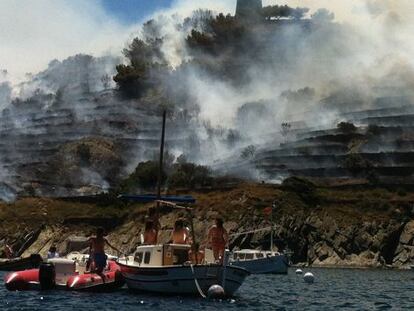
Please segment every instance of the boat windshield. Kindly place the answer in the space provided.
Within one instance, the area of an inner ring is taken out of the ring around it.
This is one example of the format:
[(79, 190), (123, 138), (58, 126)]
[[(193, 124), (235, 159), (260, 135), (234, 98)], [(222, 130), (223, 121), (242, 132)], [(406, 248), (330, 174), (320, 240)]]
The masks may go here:
[(135, 252), (135, 256), (134, 259), (137, 263), (141, 263), (142, 262), (143, 254), (142, 252), (137, 252), (136, 254)]
[(248, 260), (254, 259), (254, 254), (252, 253), (248, 253), (247, 255), (246, 253), (245, 259)]
[(144, 262), (145, 264), (149, 264), (150, 262), (151, 256), (151, 252), (145, 252), (144, 258)]

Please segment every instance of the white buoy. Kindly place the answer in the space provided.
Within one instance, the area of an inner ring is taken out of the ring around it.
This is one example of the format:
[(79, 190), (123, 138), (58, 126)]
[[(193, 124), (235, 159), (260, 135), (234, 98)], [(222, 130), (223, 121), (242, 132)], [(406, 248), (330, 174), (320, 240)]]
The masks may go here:
[(223, 287), (222, 287), (219, 285), (212, 285), (208, 290), (207, 296), (209, 297), (207, 298), (216, 299), (223, 298), (225, 295)]
[(300, 269), (296, 269), (295, 273), (297, 274), (301, 274), (304, 272)]
[(314, 276), (311, 272), (307, 272), (307, 274), (306, 272), (303, 278), (305, 282), (309, 284), (314, 282), (315, 277)]

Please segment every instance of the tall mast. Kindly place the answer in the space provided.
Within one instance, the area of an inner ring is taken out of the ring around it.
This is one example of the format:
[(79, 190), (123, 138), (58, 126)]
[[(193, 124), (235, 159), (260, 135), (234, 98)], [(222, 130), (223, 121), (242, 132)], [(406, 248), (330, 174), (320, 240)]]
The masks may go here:
[(271, 229), (270, 246), (270, 251), (273, 252), (273, 248), (274, 240), (273, 242), (274, 227), (273, 214), (276, 206), (276, 202), (275, 200), (272, 204), (271, 219), (270, 217), (271, 223)]
[(161, 138), (160, 150), (159, 163), (158, 177), (157, 186), (157, 200), (158, 200), (157, 205), (159, 208), (159, 200), (161, 200), (161, 186), (162, 180), (163, 164), (164, 146), (165, 138), (165, 134), (166, 114), (166, 110), (164, 110), (163, 113), (162, 129)]

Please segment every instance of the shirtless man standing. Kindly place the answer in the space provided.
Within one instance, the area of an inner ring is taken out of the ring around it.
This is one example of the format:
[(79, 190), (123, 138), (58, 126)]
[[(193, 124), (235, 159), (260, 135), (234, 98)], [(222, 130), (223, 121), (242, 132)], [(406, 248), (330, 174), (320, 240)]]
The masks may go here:
[(190, 244), (191, 242), (190, 234), (188, 229), (184, 227), (184, 223), (182, 219), (179, 219), (175, 222), (174, 229), (171, 236), (171, 240), (173, 244)]
[(208, 233), (208, 243), (212, 248), (215, 260), (218, 261), (222, 262), (224, 254), (225, 248), (228, 242), (228, 234), (226, 230), (223, 226), (223, 219), (221, 218), (216, 218), (215, 223), (210, 229)]
[(103, 228), (98, 228), (96, 232), (96, 237), (89, 238), (90, 246), (90, 250), (91, 258), (94, 263), (94, 272), (101, 274), (106, 266), (107, 261), (107, 257), (105, 253), (105, 244), (119, 253), (121, 252), (109, 243), (107, 239), (104, 236), (104, 232)]

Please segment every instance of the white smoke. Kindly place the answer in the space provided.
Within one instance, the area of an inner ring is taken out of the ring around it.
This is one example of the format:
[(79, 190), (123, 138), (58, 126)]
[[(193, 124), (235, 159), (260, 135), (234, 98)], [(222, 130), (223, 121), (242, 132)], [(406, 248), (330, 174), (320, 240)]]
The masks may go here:
[[(311, 8), (308, 18), (314, 17), (314, 29), (307, 33), (299, 23), (285, 26), (265, 36), (268, 43), (265, 57), (270, 62), (262, 64), (253, 57), (243, 60), (250, 64), (247, 71), (248, 81), (241, 86), (210, 75), (193, 65), (178, 73), (179, 78), (169, 83), (183, 85), (186, 94), (199, 109), (198, 119), (190, 124), (191, 139), (199, 140), (200, 149), (197, 155), (189, 158), (205, 163), (230, 156), (239, 155), (242, 147), (251, 144), (261, 145), (266, 142), (273, 144), (283, 142), (280, 126), (285, 121), (307, 120), (303, 127), (330, 128), (338, 119), (337, 108), (346, 111), (347, 107), (323, 108), (321, 100), (338, 93), (347, 98), (360, 99), (368, 107), (376, 96), (408, 91), (414, 87), (414, 61), (412, 57), (414, 50), (414, 22), (410, 15), (413, 10), (413, 2), (409, 0), (356, 0), (342, 1), (320, 0), (295, 0), (277, 1), (265, 0), (263, 5), (284, 4)], [(143, 36), (141, 26), (122, 26), (103, 11), (98, 1), (71, 1), (59, 0), (20, 1), (18, 6), (13, 0), (5, 0), (0, 3), (0, 10), (7, 13), (0, 23), (0, 38), (4, 48), (0, 52), (0, 68), (9, 69), (0, 73), (0, 109), (8, 106), (13, 98), (27, 99), (38, 93), (55, 95), (63, 88), (71, 107), (79, 121), (85, 114), (83, 107), (72, 98), (79, 98), (85, 91), (80, 90), (87, 83), (88, 92), (97, 92), (114, 87), (112, 79), (106, 87), (101, 80), (103, 76), (112, 76), (115, 72), (115, 65), (121, 62), (121, 51), (128, 39), (135, 35)], [(170, 9), (154, 13), (151, 17), (158, 26), (158, 35), (163, 38), (162, 50), (166, 60), (174, 70), (179, 70), (181, 64), (191, 61), (191, 52), (187, 50), (185, 42), (190, 30), (182, 27), (184, 19), (200, 8), (220, 12), (233, 14), (236, 6), (236, 0), (210, 0), (204, 1), (176, 0)], [(238, 121), (238, 111), (247, 103), (262, 103), (266, 118), (249, 123)], [(96, 56), (107, 55), (94, 60), (82, 70), (77, 62), (85, 60), (78, 57), (65, 58), (80, 53), (90, 53)], [(242, 142), (238, 144), (227, 144), (230, 129), (240, 132)], [(312, 96), (291, 100), (304, 89), (311, 89)], [(24, 128), (25, 120), (15, 120), (16, 128)], [(191, 152), (184, 147), (176, 149), (175, 154)], [(221, 61), (206, 55), (206, 60), (213, 63)], [(257, 32), (257, 41), (263, 40), (261, 34)], [(33, 73), (22, 78), (27, 71)], [(359, 109), (353, 106), (348, 109)]]

